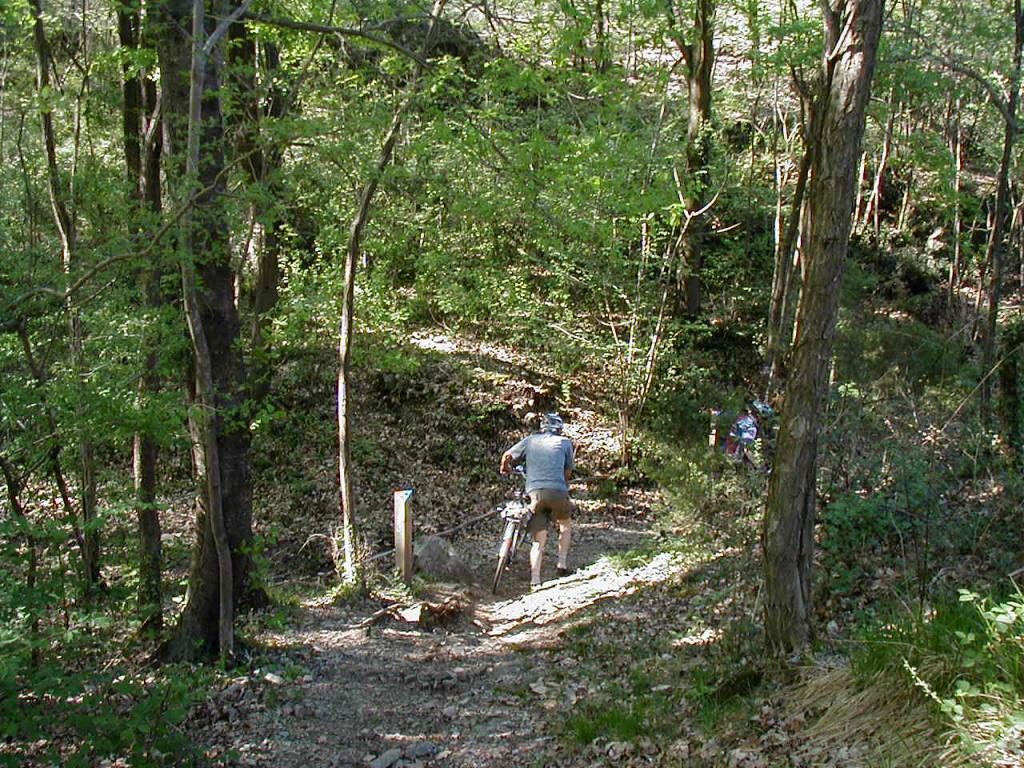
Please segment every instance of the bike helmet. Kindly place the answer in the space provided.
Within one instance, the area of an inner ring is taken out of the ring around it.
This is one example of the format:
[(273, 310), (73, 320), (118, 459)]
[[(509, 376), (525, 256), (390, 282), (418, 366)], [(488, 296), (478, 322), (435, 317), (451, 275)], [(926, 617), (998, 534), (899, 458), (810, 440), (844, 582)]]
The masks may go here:
[(551, 412), (543, 415), (540, 426), (541, 431), (556, 434), (561, 434), (564, 425), (564, 421), (557, 413)]
[(774, 416), (774, 411), (770, 405), (760, 400), (753, 400), (750, 405), (751, 409), (757, 413), (761, 417), (766, 418)]

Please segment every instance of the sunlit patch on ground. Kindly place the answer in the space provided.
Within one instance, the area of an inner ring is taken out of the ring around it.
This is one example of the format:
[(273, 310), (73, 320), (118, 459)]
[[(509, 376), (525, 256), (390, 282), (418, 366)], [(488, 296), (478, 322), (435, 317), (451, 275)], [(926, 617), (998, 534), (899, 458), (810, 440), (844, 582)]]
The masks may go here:
[(709, 645), (721, 639), (723, 632), (719, 629), (707, 628), (695, 634), (679, 638), (672, 644), (676, 647), (681, 647), (704, 646)]
[(605, 557), (567, 577), (547, 582), (539, 589), (493, 605), (487, 613), (493, 625), (490, 634), (500, 637), (526, 624), (541, 625), (563, 619), (568, 615), (591, 606), (599, 601), (632, 593), (641, 586), (665, 581), (681, 567), (679, 556), (663, 553), (642, 564), (630, 567), (619, 566)]

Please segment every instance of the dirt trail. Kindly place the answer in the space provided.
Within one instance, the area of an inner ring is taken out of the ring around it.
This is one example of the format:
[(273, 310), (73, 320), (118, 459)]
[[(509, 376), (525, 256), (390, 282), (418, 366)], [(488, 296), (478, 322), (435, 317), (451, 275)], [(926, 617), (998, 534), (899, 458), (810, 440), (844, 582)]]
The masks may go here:
[(575, 526), (572, 559), (576, 572), (562, 579), (553, 579), (553, 540), (549, 542), (544, 571), (550, 579), (542, 589), (530, 593), (526, 562), (514, 564), (496, 597), (481, 585), (490, 583), (497, 533), (488, 529), (454, 542), (480, 585), (463, 592), (470, 604), (454, 621), (431, 630), (398, 620), (368, 621), (372, 607), (357, 612), (337, 607), (306, 607), (290, 628), (260, 638), (279, 655), (281, 669), (256, 671), (223, 692), (224, 702), (213, 706), (221, 719), (203, 736), (221, 745), (219, 760), (235, 764), (300, 768), (324, 766), (438, 766), (537, 765), (554, 745), (544, 708), (545, 680), (559, 663), (558, 654), (547, 653), (573, 619), (602, 601), (614, 600), (640, 585), (666, 579), (674, 565), (665, 556), (633, 569), (615, 567), (606, 557), (637, 547), (652, 534), (644, 530), (584, 519)]

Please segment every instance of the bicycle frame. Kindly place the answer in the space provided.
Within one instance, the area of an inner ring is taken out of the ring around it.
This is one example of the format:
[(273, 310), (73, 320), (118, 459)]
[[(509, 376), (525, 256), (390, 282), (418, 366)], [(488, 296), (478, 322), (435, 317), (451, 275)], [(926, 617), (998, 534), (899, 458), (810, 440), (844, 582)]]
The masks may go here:
[(492, 585), (492, 595), (496, 593), (503, 574), (507, 566), (515, 557), (517, 551), (523, 540), (527, 538), (528, 526), (533, 514), (529, 499), (524, 492), (520, 491), (516, 499), (507, 502), (499, 507), (500, 514), (504, 524), (502, 537), (498, 552), (498, 561)]

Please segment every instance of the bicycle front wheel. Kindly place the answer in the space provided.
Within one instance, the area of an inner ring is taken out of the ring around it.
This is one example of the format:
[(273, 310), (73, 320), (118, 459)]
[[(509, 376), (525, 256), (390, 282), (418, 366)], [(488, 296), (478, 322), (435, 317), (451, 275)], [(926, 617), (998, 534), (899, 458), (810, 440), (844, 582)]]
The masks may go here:
[(497, 565), (492, 586), (492, 594), (496, 594), (501, 578), (509, 561), (512, 550), (513, 539), (515, 534), (515, 524), (509, 521), (506, 526), (499, 551)]

